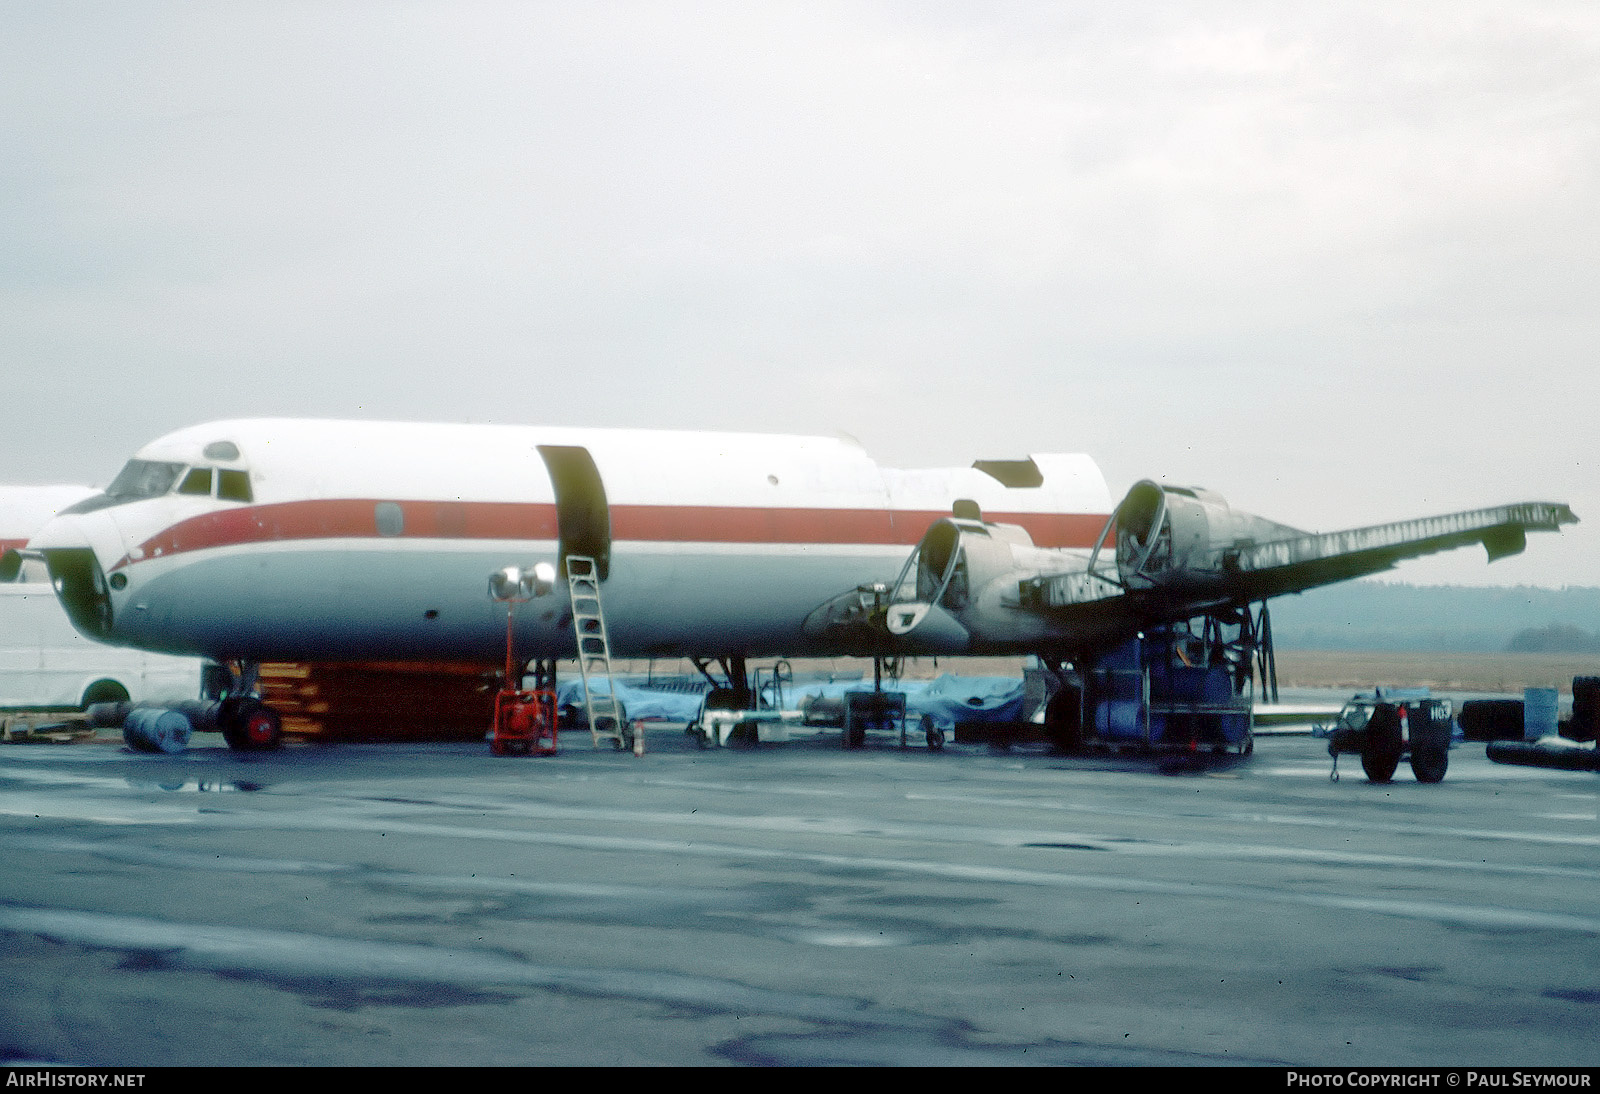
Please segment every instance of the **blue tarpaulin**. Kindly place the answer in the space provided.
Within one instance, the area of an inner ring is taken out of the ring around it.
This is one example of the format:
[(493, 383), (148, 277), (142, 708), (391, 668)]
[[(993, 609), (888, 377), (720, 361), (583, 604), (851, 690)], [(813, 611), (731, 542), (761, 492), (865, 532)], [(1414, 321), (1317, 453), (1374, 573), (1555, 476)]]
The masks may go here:
[[(884, 692), (905, 694), (907, 721), (915, 726), (926, 714), (935, 726), (948, 731), (961, 722), (1016, 722), (1023, 716), (1024, 686), (1021, 678), (943, 675), (933, 680), (887, 681), (883, 686)], [(647, 676), (615, 676), (615, 690), (630, 720), (654, 719), (687, 723), (697, 718), (704, 695), (703, 691), (651, 686)], [(846, 692), (871, 691), (871, 680), (797, 683), (785, 689), (784, 704), (791, 709), (801, 709), (809, 698), (842, 702)], [(559, 683), (557, 699), (559, 707), (584, 707), (582, 678), (569, 678)], [(593, 681), (598, 691), (607, 690), (604, 679)]]

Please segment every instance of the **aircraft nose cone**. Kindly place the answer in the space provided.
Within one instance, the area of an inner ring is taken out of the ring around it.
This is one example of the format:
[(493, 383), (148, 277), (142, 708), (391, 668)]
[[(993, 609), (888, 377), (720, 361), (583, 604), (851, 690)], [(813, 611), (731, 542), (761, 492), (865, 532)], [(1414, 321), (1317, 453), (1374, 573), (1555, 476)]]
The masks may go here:
[(28, 545), (31, 549), (42, 550), (57, 548), (89, 548), (92, 544), (88, 532), (82, 525), (80, 518), (73, 516), (58, 516), (48, 522), (29, 539)]
[(106, 513), (58, 515), (30, 539), (28, 549), (43, 556), (58, 597), (70, 620), (81, 633), (99, 640), (109, 639), (113, 625), (113, 605), (107, 573), (124, 555), (123, 539), (115, 523)]

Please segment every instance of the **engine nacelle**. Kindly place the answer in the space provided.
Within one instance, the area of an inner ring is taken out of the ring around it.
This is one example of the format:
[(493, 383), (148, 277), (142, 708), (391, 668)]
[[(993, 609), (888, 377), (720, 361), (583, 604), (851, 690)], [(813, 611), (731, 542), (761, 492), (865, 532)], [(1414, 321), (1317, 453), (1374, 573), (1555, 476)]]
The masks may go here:
[(1043, 633), (1036, 618), (1017, 612), (1019, 584), (1028, 579), (1061, 569), (1061, 551), (1036, 547), (1026, 530), (1018, 526), (947, 517), (935, 523), (923, 537), (915, 555), (915, 599), (898, 601), (888, 608), (884, 621), (890, 633), (901, 638), (917, 630), (919, 640), (941, 634), (939, 641), (949, 652), (960, 652), (949, 636), (952, 627), (961, 630), (961, 646), (998, 640), (1015, 641), (1022, 637), (1017, 630)]
[(1299, 535), (1299, 531), (1249, 514), (1233, 511), (1222, 496), (1206, 489), (1166, 486), (1147, 480), (1135, 484), (1115, 511), (1117, 571), (1122, 582), (1127, 588), (1145, 588), (1225, 573), (1240, 550), (1261, 543)]
[[(1146, 480), (1133, 487), (1114, 513), (1117, 579), (1098, 565), (1099, 549), (1086, 557), (1080, 550), (1036, 547), (1024, 528), (961, 517), (941, 518), (923, 537), (905, 572), (889, 593), (882, 624), (892, 636), (926, 645), (936, 638), (942, 651), (1048, 648), (1063, 636), (1056, 621), (1036, 609), (1042, 605), (1083, 604), (1114, 599), (1131, 590), (1171, 589), (1185, 610), (1221, 584), (1243, 548), (1301, 534), (1296, 530), (1232, 510), (1221, 496), (1206, 490), (1164, 486)], [(1076, 638), (1087, 640), (1101, 626), (1104, 637), (1115, 638), (1130, 625), (1129, 619), (1110, 612), (1073, 620)], [(1160, 612), (1147, 600), (1142, 618), (1153, 622)], [(1077, 583), (1064, 593), (1056, 584), (1071, 578)], [(1050, 598), (1041, 591), (1045, 582), (1053, 583)]]

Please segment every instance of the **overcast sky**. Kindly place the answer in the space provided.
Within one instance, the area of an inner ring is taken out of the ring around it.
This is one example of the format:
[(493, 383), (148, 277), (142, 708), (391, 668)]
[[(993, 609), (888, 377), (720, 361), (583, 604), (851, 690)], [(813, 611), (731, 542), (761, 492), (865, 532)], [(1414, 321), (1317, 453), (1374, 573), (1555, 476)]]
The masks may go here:
[(106, 482), (135, 448), (170, 429), (212, 418), (271, 414), (847, 433), (890, 466), (935, 466), (1053, 451), (1088, 451), (1117, 495), (1145, 476), (1219, 490), (1239, 509), (1324, 531), (1520, 500), (1565, 500), (1587, 521), (1491, 568), (1477, 549), (1402, 567), (1394, 577), (1418, 583), (1600, 584), (1600, 6), (1589, 0), (1136, 4), (927, 0), (689, 3), (262, 2), (172, 3), (0, 0), (0, 482)]

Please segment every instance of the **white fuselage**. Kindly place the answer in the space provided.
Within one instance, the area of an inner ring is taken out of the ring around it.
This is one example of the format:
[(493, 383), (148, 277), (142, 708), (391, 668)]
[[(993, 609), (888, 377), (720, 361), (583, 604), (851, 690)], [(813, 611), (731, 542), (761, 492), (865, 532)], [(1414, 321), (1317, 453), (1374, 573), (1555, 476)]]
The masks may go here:
[[(190, 427), (145, 446), (106, 498), (61, 516), (35, 536), (30, 546), (45, 552), (90, 548), (100, 573), (98, 635), (105, 642), (239, 660), (474, 660), (493, 663), (504, 656), (506, 607), (487, 596), (487, 577), (499, 568), (557, 560), (562, 553), (602, 555), (604, 608), (613, 653), (619, 656), (819, 655), (858, 652), (804, 626), (818, 606), (864, 583), (892, 582), (922, 534), (959, 501), (976, 503), (986, 519), (1020, 525), (1040, 547), (1088, 551), (1104, 526), (1112, 504), (1098, 469), (1086, 456), (1039, 455), (1015, 477), (972, 468), (908, 471), (881, 468), (856, 446), (835, 439), (741, 434), (294, 420), (243, 420)], [(566, 591), (518, 606), (515, 649), (522, 658), (572, 656), (575, 645)]]

